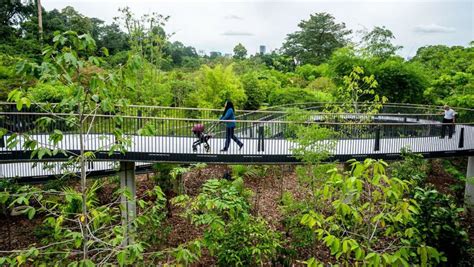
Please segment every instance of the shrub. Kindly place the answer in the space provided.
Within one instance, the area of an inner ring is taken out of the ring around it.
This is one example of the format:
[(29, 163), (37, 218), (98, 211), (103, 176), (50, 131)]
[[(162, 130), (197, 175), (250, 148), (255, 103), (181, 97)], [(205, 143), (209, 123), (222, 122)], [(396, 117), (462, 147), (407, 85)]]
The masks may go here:
[(461, 208), (457, 208), (453, 200), (448, 196), (431, 189), (415, 188), (414, 200), (418, 203), (419, 208), (419, 212), (415, 217), (414, 226), (419, 232), (426, 244), (433, 247), (446, 254), (449, 263), (453, 266), (468, 266), (474, 259), (469, 253), (470, 245), (466, 233), (461, 226), (460, 221), (460, 213), (464, 210)]
[(412, 153), (408, 148), (402, 148), (401, 153), (403, 160), (395, 163), (391, 165), (391, 173), (392, 177), (396, 177), (405, 181), (413, 181), (417, 185), (421, 185), (424, 183), (427, 176), (428, 166), (427, 162), (422, 155)]
[[(352, 169), (349, 173), (343, 173), (336, 169), (330, 171), (331, 176), (314, 190), (314, 200), (317, 202), (313, 210), (303, 216), (301, 223), (313, 229), (318, 239), (326, 246), (339, 262), (352, 263), (360, 263), (370, 265), (400, 265), (419, 264), (423, 265), (439, 263), (445, 259), (436, 249), (424, 243), (423, 237), (413, 225), (418, 210), (416, 202), (405, 197), (410, 191), (410, 183), (394, 177), (390, 178), (385, 174), (386, 162), (367, 159), (363, 162), (350, 161)], [(312, 258), (311, 265), (316, 261)]]
[(272, 106), (291, 104), (299, 103), (318, 102), (332, 102), (333, 98), (331, 94), (319, 91), (309, 90), (311, 89), (291, 88), (282, 88), (274, 91), (270, 93), (269, 100), (269, 104)]
[(29, 87), (28, 91), (31, 95), (33, 100), (37, 102), (43, 102), (58, 103), (68, 96), (70, 96), (72, 92), (70, 88), (61, 84), (57, 83), (38, 83), (33, 87)]
[(255, 218), (251, 216), (246, 216), (241, 219), (232, 221), (226, 225), (219, 231), (206, 232), (205, 237), (205, 242), (212, 253), (217, 257), (217, 261), (220, 266), (253, 266), (262, 265), (273, 259), (276, 255), (277, 251), (281, 246), (281, 239), (278, 233), (270, 229), (265, 220), (261, 218)]

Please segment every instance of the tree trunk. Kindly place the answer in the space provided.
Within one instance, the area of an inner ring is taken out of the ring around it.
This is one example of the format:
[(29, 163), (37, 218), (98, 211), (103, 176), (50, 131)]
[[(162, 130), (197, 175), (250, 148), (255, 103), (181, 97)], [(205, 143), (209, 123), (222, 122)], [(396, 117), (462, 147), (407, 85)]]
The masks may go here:
[(43, 37), (43, 32), (42, 15), (42, 11), (41, 0), (37, 0), (37, 4), (38, 20), (38, 30), (40, 42), (42, 43)]
[(87, 213), (87, 186), (86, 181), (87, 183), (86, 168), (86, 161), (84, 155), (85, 151), (84, 146), (84, 130), (83, 111), (80, 103), (79, 105), (79, 111), (80, 121), (79, 119), (80, 127), (80, 158), (81, 180), (82, 207), (81, 223), (82, 227), (81, 225), (83, 236), (83, 258), (85, 261), (88, 257), (88, 231), (87, 227), (88, 222)]

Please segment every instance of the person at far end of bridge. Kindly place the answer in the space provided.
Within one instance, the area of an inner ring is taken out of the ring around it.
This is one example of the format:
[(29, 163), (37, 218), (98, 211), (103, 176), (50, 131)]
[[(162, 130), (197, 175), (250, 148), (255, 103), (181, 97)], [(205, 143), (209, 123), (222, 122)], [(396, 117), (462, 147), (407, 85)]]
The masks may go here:
[(451, 139), (454, 131), (454, 127), (455, 119), (456, 112), (447, 105), (444, 105), (444, 115), (442, 123), (443, 123), (441, 133), (441, 138), (444, 138), (445, 136), (446, 128), (448, 128), (448, 135)]
[(243, 146), (243, 143), (235, 136), (234, 131), (236, 125), (234, 111), (235, 113), (235, 110), (232, 102), (228, 100), (225, 105), (223, 114), (220, 118), (220, 120), (224, 120), (226, 125), (226, 138), (224, 148), (220, 151), (223, 152), (227, 151), (230, 145), (230, 141), (231, 139), (235, 141), (238, 145), (240, 150)]

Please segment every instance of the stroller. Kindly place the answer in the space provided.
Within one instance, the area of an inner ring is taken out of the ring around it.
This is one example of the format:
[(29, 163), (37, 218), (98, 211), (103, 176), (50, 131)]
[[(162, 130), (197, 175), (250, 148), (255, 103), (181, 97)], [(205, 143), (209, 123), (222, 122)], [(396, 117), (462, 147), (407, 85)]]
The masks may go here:
[(214, 135), (209, 132), (215, 128), (216, 124), (212, 124), (209, 128), (208, 133), (204, 133), (206, 127), (202, 124), (197, 124), (192, 127), (192, 131), (198, 139), (199, 140), (194, 141), (192, 146), (193, 150), (193, 152), (197, 152), (197, 147), (201, 145), (202, 144), (204, 144), (204, 148), (206, 152), (210, 152), (210, 146), (208, 142), (213, 136)]

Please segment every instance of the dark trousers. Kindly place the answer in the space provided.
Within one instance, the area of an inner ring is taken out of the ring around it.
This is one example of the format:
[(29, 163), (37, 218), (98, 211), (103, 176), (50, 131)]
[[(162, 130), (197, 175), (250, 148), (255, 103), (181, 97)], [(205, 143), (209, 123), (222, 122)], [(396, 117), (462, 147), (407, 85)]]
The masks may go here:
[(225, 143), (224, 150), (227, 150), (229, 147), (231, 138), (233, 140), (240, 146), (242, 145), (242, 142), (234, 135), (234, 131), (235, 127), (226, 127), (226, 139)]
[(441, 131), (441, 138), (444, 138), (445, 136), (446, 128), (448, 128), (448, 134), (449, 138), (453, 138), (452, 137), (454, 130), (454, 128), (453, 119), (444, 119), (443, 117), (443, 123)]

